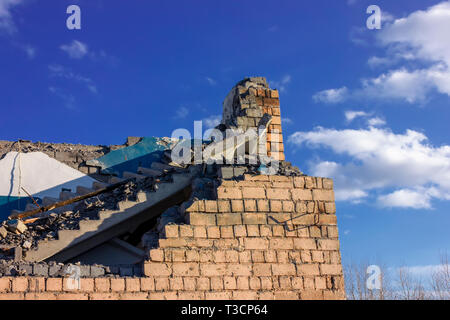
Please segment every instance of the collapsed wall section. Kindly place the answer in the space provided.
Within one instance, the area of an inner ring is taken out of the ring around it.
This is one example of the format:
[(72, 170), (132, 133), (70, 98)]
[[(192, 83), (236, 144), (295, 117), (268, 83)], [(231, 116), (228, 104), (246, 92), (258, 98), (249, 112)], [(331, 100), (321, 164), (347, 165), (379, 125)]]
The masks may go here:
[(82, 278), (79, 288), (73, 289), (68, 285), (69, 278), (21, 277), (5, 277), (0, 279), (0, 298), (15, 299), (253, 299), (345, 299), (332, 180), (324, 178), (304, 176), (295, 177), (259, 175), (255, 176), (245, 175), (242, 181), (224, 180), (217, 189), (217, 200), (195, 200), (185, 209), (190, 224), (169, 224), (165, 226), (165, 238), (159, 240), (159, 246), (150, 250), (143, 266), (143, 277), (114, 277)]

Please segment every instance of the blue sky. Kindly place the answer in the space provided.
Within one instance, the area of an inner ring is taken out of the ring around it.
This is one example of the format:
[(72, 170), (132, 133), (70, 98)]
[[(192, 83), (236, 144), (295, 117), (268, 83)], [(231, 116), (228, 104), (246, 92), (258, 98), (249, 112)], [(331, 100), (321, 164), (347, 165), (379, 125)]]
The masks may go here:
[[(120, 144), (129, 136), (169, 136), (175, 128), (193, 129), (193, 120), (204, 120), (208, 125), (220, 118), (223, 99), (234, 84), (245, 76), (266, 76), (272, 86), (280, 89), (286, 157), (307, 174), (329, 176), (335, 179), (340, 236), (344, 262), (359, 260), (380, 261), (392, 266), (402, 265), (423, 266), (439, 263), (439, 253), (449, 248), (450, 240), (450, 133), (448, 129), (450, 93), (450, 5), (449, 1), (394, 0), (390, 1), (187, 1), (74, 1), (0, 0), (0, 91), (2, 114), (0, 118), (0, 139), (93, 144)], [(366, 29), (367, 6), (375, 3), (382, 9), (382, 30)], [(81, 7), (81, 30), (67, 30), (66, 25), (66, 7), (75, 3)]]

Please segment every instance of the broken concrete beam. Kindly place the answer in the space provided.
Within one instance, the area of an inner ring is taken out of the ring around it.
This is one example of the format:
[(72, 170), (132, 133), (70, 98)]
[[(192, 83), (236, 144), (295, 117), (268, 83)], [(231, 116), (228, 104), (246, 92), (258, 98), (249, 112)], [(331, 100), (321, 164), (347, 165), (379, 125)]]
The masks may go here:
[(1, 226), (0, 227), (0, 238), (4, 238), (6, 237), (8, 232), (7, 231), (5, 227)]
[(141, 180), (147, 178), (146, 176), (130, 172), (125, 171), (124, 173), (123, 171), (123, 178), (136, 178), (137, 180)]
[(12, 232), (17, 234), (21, 234), (27, 230), (27, 226), (24, 224), (22, 220), (16, 219), (11, 220), (7, 221), (7, 228)]

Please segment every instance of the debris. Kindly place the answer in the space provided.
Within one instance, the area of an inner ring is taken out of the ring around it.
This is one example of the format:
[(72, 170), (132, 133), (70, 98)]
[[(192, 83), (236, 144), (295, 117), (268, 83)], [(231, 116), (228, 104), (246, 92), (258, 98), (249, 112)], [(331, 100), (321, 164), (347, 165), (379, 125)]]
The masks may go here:
[(26, 249), (30, 249), (32, 245), (33, 244), (29, 241), (27, 240), (22, 244), (22, 248)]
[(4, 238), (6, 237), (8, 232), (7, 231), (5, 227), (1, 226), (0, 227), (0, 238)]
[(27, 226), (24, 224), (22, 220), (16, 219), (11, 220), (7, 221), (7, 228), (12, 232), (17, 234), (21, 234), (27, 230)]

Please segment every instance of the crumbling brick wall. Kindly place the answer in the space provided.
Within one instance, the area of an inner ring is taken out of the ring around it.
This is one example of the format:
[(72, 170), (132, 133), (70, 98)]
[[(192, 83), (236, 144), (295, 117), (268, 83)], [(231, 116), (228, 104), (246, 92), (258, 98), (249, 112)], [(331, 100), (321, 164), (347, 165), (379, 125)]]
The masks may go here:
[(253, 176), (245, 174), (243, 181), (223, 180), (217, 191), (217, 200), (195, 200), (186, 210), (189, 217), (189, 224), (170, 224), (165, 227), (165, 238), (159, 240), (159, 247), (149, 250), (149, 256), (143, 267), (144, 277), (113, 277), (81, 278), (81, 289), (71, 290), (66, 284), (68, 278), (18, 277), (0, 277), (0, 298), (7, 299), (341, 299), (345, 298), (332, 180), (326, 178), (303, 176), (296, 177), (259, 175)]
[(279, 94), (277, 90), (270, 89), (264, 77), (253, 77), (247, 78), (239, 82), (228, 94), (224, 101), (223, 108), (223, 118), (222, 123), (231, 127), (238, 127), (245, 131), (250, 128), (257, 129), (264, 114), (270, 115), (272, 119), (267, 131), (267, 142), (266, 147), (267, 151), (267, 155), (281, 161), (285, 160), (281, 123)]

